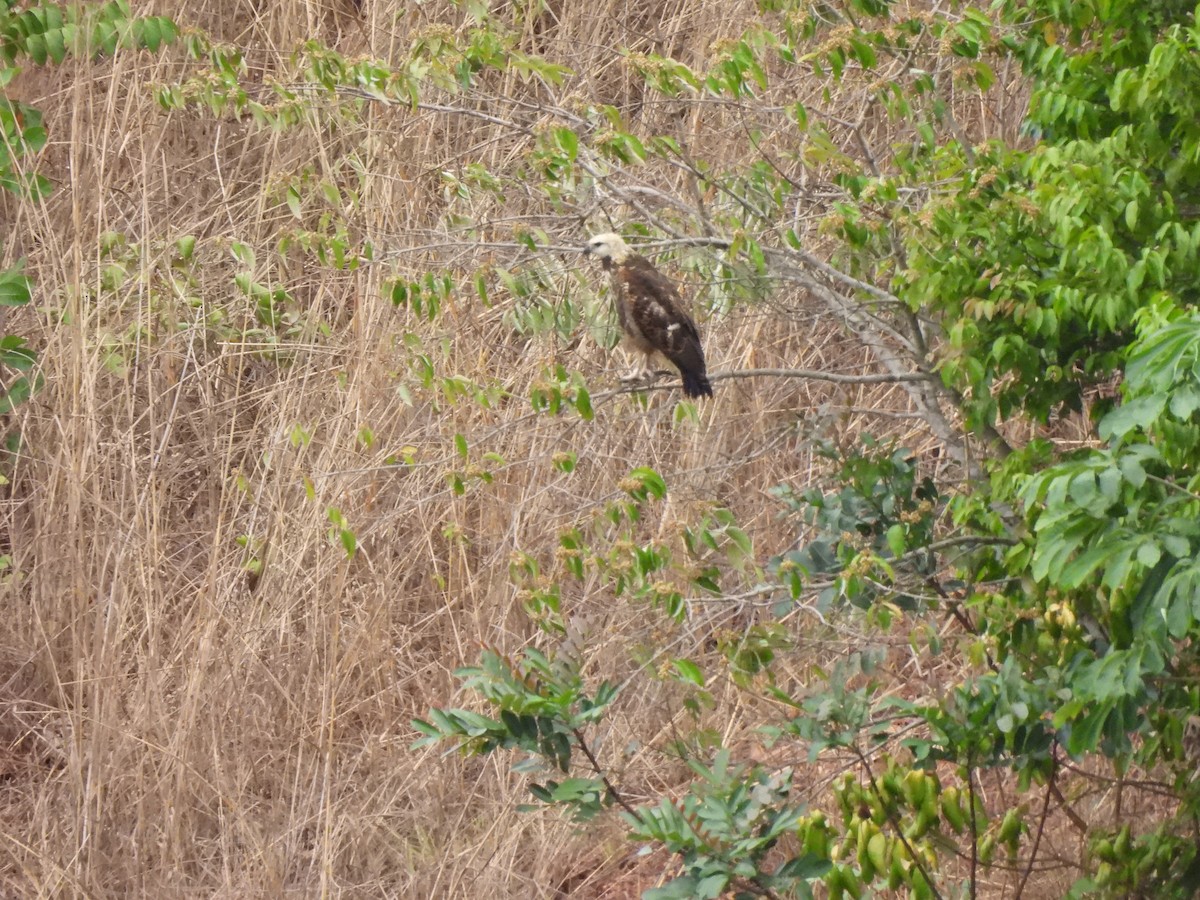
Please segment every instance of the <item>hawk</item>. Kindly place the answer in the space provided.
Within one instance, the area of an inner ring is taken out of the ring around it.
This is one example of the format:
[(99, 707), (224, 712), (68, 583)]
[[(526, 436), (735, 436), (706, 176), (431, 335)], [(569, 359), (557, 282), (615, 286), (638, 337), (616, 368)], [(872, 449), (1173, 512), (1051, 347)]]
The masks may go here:
[(613, 274), (615, 300), (624, 346), (643, 355), (643, 365), (622, 377), (627, 381), (644, 380), (654, 376), (650, 364), (656, 351), (669, 360), (680, 370), (684, 394), (689, 397), (713, 396), (713, 391), (706, 374), (706, 366), (697, 328), (693, 320), (683, 308), (675, 283), (661, 273), (645, 258), (631, 251), (620, 236), (614, 233), (604, 233), (591, 237), (582, 252), (599, 257), (604, 268)]

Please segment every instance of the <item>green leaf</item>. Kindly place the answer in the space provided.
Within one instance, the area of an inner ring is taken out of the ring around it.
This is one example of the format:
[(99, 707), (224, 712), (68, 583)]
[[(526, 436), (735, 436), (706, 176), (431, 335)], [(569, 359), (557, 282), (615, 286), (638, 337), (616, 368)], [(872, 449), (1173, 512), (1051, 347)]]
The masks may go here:
[(569, 128), (562, 127), (555, 129), (555, 134), (556, 140), (559, 146), (567, 155), (572, 162), (577, 158), (578, 144), (578, 137), (574, 131)]
[[(723, 873), (719, 873), (702, 878), (695, 886), (695, 897), (705, 900), (715, 900), (722, 895), (730, 881), (730, 875)], [(751, 876), (757, 868), (751, 863), (746, 862), (750, 869)]]
[(11, 411), (17, 406), (27, 401), (33, 393), (37, 380), (31, 381), (27, 376), (20, 376), (12, 381), (9, 385), (7, 391), (0, 395), (0, 414), (6, 414)]
[(1124, 212), (1125, 221), (1126, 225), (1131, 231), (1135, 229), (1137, 224), (1139, 209), (1137, 199), (1131, 199), (1126, 205)]
[(0, 306), (21, 306), (29, 303), (32, 295), (32, 280), (20, 272), (18, 266), (0, 273)]
[(1191, 599), (1188, 595), (1177, 596), (1172, 597), (1167, 608), (1165, 617), (1168, 633), (1176, 640), (1183, 640), (1187, 635), (1194, 621)]
[(743, 558), (748, 558), (753, 556), (753, 549), (751, 540), (744, 530), (739, 527), (730, 525), (726, 527), (725, 532), (739, 552)]
[(1133, 569), (1134, 547), (1128, 543), (1111, 552), (1105, 568), (1104, 576), (1102, 582), (1105, 586), (1111, 589), (1117, 589), (1123, 585)]
[(44, 65), (48, 58), (48, 50), (44, 36), (40, 34), (32, 34), (27, 37), (25, 44), (26, 51), (37, 65)]
[(244, 242), (236, 241), (230, 245), (230, 251), (237, 262), (246, 268), (253, 268), (256, 260), (256, 256), (252, 247)]
[(31, 348), (27, 347), (24, 339), (15, 335), (9, 335), (0, 340), (0, 362), (9, 367), (22, 372), (30, 372), (37, 363), (37, 352)]
[(1193, 385), (1179, 387), (1172, 395), (1170, 401), (1170, 412), (1179, 419), (1185, 420), (1189, 419), (1197, 409), (1200, 409), (1200, 388)]
[(62, 63), (66, 56), (67, 52), (64, 39), (64, 33), (62, 29), (57, 28), (45, 33), (46, 48), (49, 58), (57, 64)]
[(1136, 456), (1124, 455), (1118, 461), (1118, 465), (1125, 480), (1136, 489), (1140, 489), (1146, 481), (1147, 475), (1140, 461)]
[(674, 879), (662, 887), (649, 889), (642, 893), (642, 900), (693, 900), (698, 897), (698, 879), (690, 875), (685, 875)]
[(581, 387), (576, 390), (575, 406), (581, 417), (586, 421), (591, 421), (594, 417), (594, 412), (590, 400), (590, 395), (586, 388)]
[(432, 708), (429, 713), (430, 717), (433, 721), (433, 727), (441, 734), (446, 736), (464, 733), (462, 728), (458, 724), (448, 713), (453, 714), (455, 710), (446, 711), (436, 708)]
[(430, 737), (441, 737), (442, 731), (429, 723), (419, 719), (410, 719), (410, 725), (416, 730)]
[(656, 499), (660, 499), (666, 495), (666, 486), (664, 480), (654, 469), (647, 467), (638, 467), (631, 471), (630, 478), (640, 483), (640, 490), (635, 493), (641, 493), (645, 496), (652, 496)]
[(809, 853), (800, 856), (791, 858), (778, 870), (777, 875), (786, 878), (807, 881), (823, 877), (833, 865), (827, 857)]
[(700, 668), (694, 663), (689, 660), (683, 659), (674, 659), (672, 662), (674, 667), (680, 676), (681, 680), (691, 683), (699, 687), (704, 687), (704, 677)]
[(1104, 703), (1082, 718), (1071, 723), (1068, 739), (1066, 745), (1068, 752), (1074, 755), (1081, 755), (1093, 751), (1099, 743), (1100, 736), (1112, 710), (1112, 703)]
[(1160, 417), (1167, 403), (1167, 397), (1162, 394), (1139, 398), (1125, 403), (1108, 414), (1101, 420), (1098, 429), (1100, 437), (1105, 440), (1117, 440), (1136, 428), (1144, 430), (1153, 422)]
[(1081, 554), (1064, 567), (1054, 581), (1058, 585), (1064, 588), (1071, 589), (1078, 587), (1099, 567), (1111, 556), (1113, 550), (1109, 546), (1102, 544)]
[(302, 219), (302, 212), (300, 194), (298, 187), (294, 185), (289, 185), (286, 192), (286, 203), (294, 218), (298, 219)]
[(1193, 550), (1191, 545), (1187, 538), (1178, 534), (1168, 533), (1159, 533), (1159, 537), (1165, 551), (1176, 558), (1184, 558), (1193, 556)]

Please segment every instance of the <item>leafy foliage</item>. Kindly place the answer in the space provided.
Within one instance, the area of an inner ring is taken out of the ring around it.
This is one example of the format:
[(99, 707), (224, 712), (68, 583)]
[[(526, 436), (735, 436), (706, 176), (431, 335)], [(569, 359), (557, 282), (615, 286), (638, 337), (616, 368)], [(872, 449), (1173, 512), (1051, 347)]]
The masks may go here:
[[(744, 690), (760, 690), (796, 712), (765, 727), (776, 740), (801, 742), (812, 755), (849, 751), (860, 772), (838, 782), (841, 824), (789, 802), (785, 782), (719, 755), (711, 766), (689, 761), (697, 778), (685, 797), (626, 811), (634, 838), (658, 842), (681, 858), (681, 875), (652, 897), (714, 897), (727, 890), (807, 896), (811, 880), (822, 877), (832, 897), (906, 886), (913, 896), (946, 895), (940, 871), (952, 856), (967, 860), (971, 890), (1001, 849), (1026, 880), (1035, 868), (1042, 829), (1052, 807), (1093, 838), (1094, 856), (1074, 895), (1189, 897), (1197, 887), (1195, 755), (1183, 739), (1197, 712), (1200, 621), (1200, 327), (1194, 274), (1199, 250), (1198, 13), (1186, 3), (1160, 4), (1145, 14), (1126, 5), (1029, 0), (929, 16), (863, 0), (814, 9), (785, 1), (760, 4), (781, 18), (749, 28), (702, 72), (654, 53), (629, 54), (649, 88), (667, 97), (708, 96), (747, 106), (793, 67), (836, 82), (868, 76), (878, 105), (909, 128), (911, 142), (855, 155), (833, 140), (829, 119), (796, 104), (787, 111), (805, 140), (804, 163), (829, 167), (840, 193), (825, 218), (825, 231), (840, 238), (839, 274), (855, 286), (856, 309), (885, 317), (918, 368), (933, 371), (964, 425), (987, 448), (981, 476), (952, 492), (934, 481), (908, 449), (867, 443), (864, 452), (826, 451), (837, 464), (831, 488), (775, 491), (800, 539), (766, 567), (777, 595), (798, 602), (815, 593), (820, 615), (844, 614), (846, 600), (883, 629), (905, 628), (914, 647), (935, 655), (948, 651), (921, 618), (934, 609), (957, 622), (966, 677), (939, 696), (904, 700), (882, 696), (868, 652), (826, 674), (808, 692), (781, 688), (772, 674), (789, 634), (760, 623), (730, 654)], [(653, 157), (676, 160), (716, 196), (703, 224), (730, 232), (723, 283), (758, 288), (728, 292), (713, 308), (754, 301), (771, 273), (810, 264), (797, 232), (779, 228), (793, 185), (764, 147), (760, 164), (726, 174), (692, 161), (670, 139), (647, 139), (607, 110), (593, 110), (599, 134), (557, 127), (540, 147), (542, 172), (560, 187), (607, 164), (632, 168)], [(1159, 823), (1086, 821), (1059, 788), (1065, 766), (1097, 757), (1164, 778), (1179, 811)], [(1031, 90), (1024, 137), (969, 140), (953, 117), (952, 91), (988, 95), (999, 63), (1020, 66)], [(647, 581), (683, 567), (660, 548), (634, 545), (605, 560), (581, 529), (564, 542), (567, 580), (592, 569), (614, 576), (617, 597), (645, 598)], [(1085, 409), (1098, 424), (1093, 440), (1076, 449), (1002, 439), (997, 427), (1024, 418), (1041, 425)], [(530, 612), (543, 623), (562, 620), (564, 579), (531, 567)], [(562, 763), (569, 755), (531, 739), (549, 728), (502, 724), (466, 747), (486, 751), (526, 738), (525, 749)], [(978, 784), (1001, 773), (1031, 798), (995, 816), (981, 802)], [(953, 69), (908, 64), (942, 46), (962, 63)], [(797, 852), (773, 868), (762, 848), (789, 835)], [(921, 726), (886, 753), (897, 715)], [(724, 560), (692, 583), (720, 591)], [(669, 598), (662, 608), (675, 619), (687, 616), (687, 605)], [(680, 662), (675, 671), (703, 685), (698, 667)], [(495, 691), (474, 674), (470, 685), (496, 704)], [(453, 723), (437, 737), (470, 737)], [(1094, 392), (1120, 383), (1119, 401)]]
[(699, 778), (696, 790), (678, 803), (663, 798), (657, 807), (645, 807), (627, 814), (633, 839), (658, 842), (683, 859), (683, 873), (663, 887), (645, 892), (645, 900), (672, 900), (676, 898), (718, 898), (744, 880), (748, 881), (751, 889), (735, 892), (739, 896), (753, 896), (761, 891), (806, 892), (808, 884), (828, 872), (832, 866), (824, 856), (804, 851), (791, 856), (773, 868), (766, 858), (780, 840), (794, 833), (802, 820), (802, 811), (788, 801), (792, 776), (790, 771), (770, 775), (759, 767), (731, 767), (729, 751), (721, 750), (710, 767), (691, 763)]
[(913, 609), (920, 604), (920, 593), (907, 594), (897, 586), (902, 580), (919, 588), (935, 571), (935, 557), (924, 549), (931, 543), (942, 500), (931, 477), (920, 477), (914, 459), (908, 450), (883, 448), (866, 435), (864, 453), (844, 453), (828, 445), (821, 454), (840, 465), (835, 480), (844, 486), (831, 495), (811, 487), (798, 497), (786, 484), (772, 491), (791, 511), (800, 515), (818, 536), (811, 542), (772, 561), (772, 567), (798, 599), (815, 578), (837, 576), (834, 584), (821, 591), (819, 603), (828, 610), (836, 597), (842, 597), (861, 607), (868, 608), (881, 598), (880, 580), (889, 586), (881, 592), (905, 609)]
[[(156, 50), (177, 38), (178, 30), (173, 21), (161, 16), (133, 17), (127, 0), (110, 0), (106, 3), (62, 5), (45, 1), (17, 10), (14, 0), (7, 0), (0, 9), (0, 187), (24, 199), (38, 203), (53, 190), (49, 180), (29, 165), (49, 140), (39, 109), (12, 99), (6, 90), (19, 71), (18, 64), (27, 59), (37, 65), (61, 64), (70, 55), (88, 57), (113, 54), (120, 47)], [(0, 335), (0, 364), (14, 375), (7, 377), (0, 398), (0, 414), (7, 413), (30, 398), (42, 382), (37, 353), (21, 335)], [(0, 307), (12, 308), (30, 304), (34, 284), (24, 273), (23, 260), (0, 272)], [(20, 435), (12, 431), (5, 442), (14, 450)]]

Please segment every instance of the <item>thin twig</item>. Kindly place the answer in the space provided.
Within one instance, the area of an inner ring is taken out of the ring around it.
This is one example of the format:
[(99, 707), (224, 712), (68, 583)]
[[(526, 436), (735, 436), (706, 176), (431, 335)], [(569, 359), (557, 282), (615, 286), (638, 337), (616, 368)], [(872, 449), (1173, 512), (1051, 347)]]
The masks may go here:
[(808, 369), (767, 368), (735, 370), (713, 373), (708, 376), (710, 381), (759, 377), (802, 378), (839, 384), (881, 384), (930, 381), (933, 377), (926, 373), (917, 372), (892, 374), (884, 373), (861, 375), (851, 375)]
[[(1038, 851), (1048, 816), (1052, 794), (1048, 784), (1043, 800), (1043, 804), (1032, 846), (1030, 850), (1029, 861), (1023, 873), (1015, 893), (1015, 900), (1019, 900), (1022, 896), (1027, 883), (1033, 871)], [(1051, 770), (1048, 782), (1053, 783), (1057, 772), (1057, 742), (1054, 743), (1051, 756)]]
[(976, 900), (977, 896), (978, 874), (978, 844), (979, 840), (978, 829), (975, 813), (976, 795), (974, 782), (973, 771), (968, 764), (967, 771), (968, 801), (968, 817), (970, 824), (971, 841), (969, 891), (970, 900)]
[(610, 794), (622, 808), (640, 824), (645, 823), (638, 811), (628, 803), (609, 779), (607, 775), (590, 749), (580, 729), (572, 727), (572, 732), (579, 746), (589, 761), (595, 773), (601, 780)]
[[(896, 812), (889, 810), (887, 816), (888, 821), (915, 866), (921, 873), (935, 898), (941, 900), (942, 896), (931, 874), (924, 863), (922, 855), (915, 849), (904, 832)], [(851, 747), (858, 756), (867, 776), (872, 791), (880, 803), (884, 802), (883, 795), (874, 776), (868, 759), (856, 742)]]

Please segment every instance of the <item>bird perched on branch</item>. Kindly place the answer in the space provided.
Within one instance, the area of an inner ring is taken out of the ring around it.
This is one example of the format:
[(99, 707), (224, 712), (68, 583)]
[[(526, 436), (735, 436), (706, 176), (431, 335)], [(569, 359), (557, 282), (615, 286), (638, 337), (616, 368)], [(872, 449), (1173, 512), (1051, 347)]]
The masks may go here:
[(630, 250), (621, 237), (613, 232), (593, 236), (583, 248), (583, 253), (599, 257), (604, 268), (613, 274), (614, 291), (618, 317), (626, 347), (643, 355), (643, 364), (622, 377), (622, 381), (639, 381), (653, 378), (651, 360), (656, 352), (662, 354), (680, 370), (685, 395), (689, 397), (712, 396), (713, 391), (706, 374), (706, 366), (697, 328), (693, 320), (683, 308), (675, 282), (660, 273), (647, 259)]

